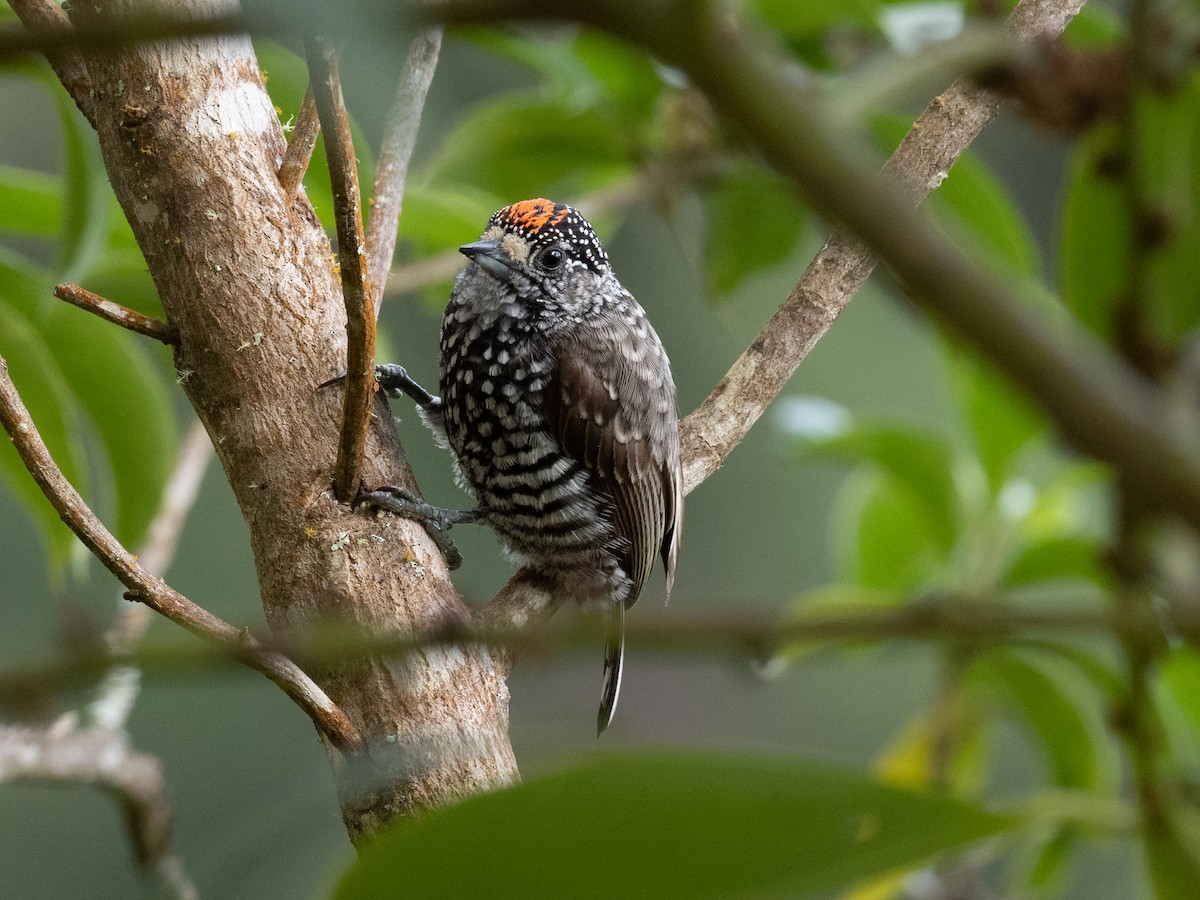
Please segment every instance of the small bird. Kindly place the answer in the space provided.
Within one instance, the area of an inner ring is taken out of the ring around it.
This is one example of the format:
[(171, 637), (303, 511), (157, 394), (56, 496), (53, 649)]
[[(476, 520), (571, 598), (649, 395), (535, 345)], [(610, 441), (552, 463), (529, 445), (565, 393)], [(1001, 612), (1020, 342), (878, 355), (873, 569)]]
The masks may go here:
[(477, 508), (461, 512), (433, 507), (402, 489), (386, 487), (359, 497), (360, 502), (425, 521), (436, 537), (454, 524), (479, 521), (494, 529), (511, 558), (553, 581), (556, 593), (605, 610), (609, 617), (598, 735), (611, 723), (619, 692), (623, 658), (625, 609), (636, 602), (659, 554), (664, 562), (667, 596), (674, 582), (682, 525), (683, 499), (676, 392), (666, 352), (639, 303), (619, 282), (591, 226), (573, 207), (540, 198), (517, 202), (493, 214), (480, 240), (459, 248), (470, 261), (458, 277), (442, 322), (439, 396), (432, 396), (397, 365), (377, 366), (376, 377), (386, 392), (411, 396), (438, 442), (453, 451), (458, 481), (475, 496)]

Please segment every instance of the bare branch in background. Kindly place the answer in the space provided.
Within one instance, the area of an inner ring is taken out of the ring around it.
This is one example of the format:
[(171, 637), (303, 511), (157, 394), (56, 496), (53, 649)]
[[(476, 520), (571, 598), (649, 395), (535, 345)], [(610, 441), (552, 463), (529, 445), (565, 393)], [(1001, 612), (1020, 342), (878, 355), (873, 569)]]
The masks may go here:
[[(179, 447), (174, 467), (165, 486), (158, 511), (148, 527), (146, 538), (137, 555), (138, 560), (148, 573), (162, 578), (173, 559), (181, 532), (199, 491), (204, 474), (213, 456), (212, 444), (202, 424), (195, 419)], [(96, 696), (88, 705), (87, 713), (94, 722), (109, 728), (123, 728), (131, 711), (139, 690), (140, 674), (136, 667), (119, 663), (111, 668), (97, 687)], [(113, 657), (126, 657), (134, 651), (152, 620), (153, 613), (148, 605), (121, 600), (115, 621), (105, 632), (104, 641)]]
[(56, 297), (114, 324), (169, 345), (178, 344), (178, 332), (168, 324), (102, 297), (73, 283), (68, 282), (57, 285), (53, 292)]
[(111, 793), (122, 805), (139, 865), (154, 876), (165, 890), (177, 900), (196, 900), (198, 894), (171, 848), (171, 815), (161, 763), (158, 758), (134, 751), (124, 733), (103, 728), (76, 729), (74, 716), (69, 714), (47, 728), (0, 727), (0, 782), (21, 780), (94, 785)]
[(311, 84), (306, 91), (301, 107), (297, 113), (282, 164), (279, 170), (279, 179), (284, 195), (290, 199), (294, 198), (302, 182), (311, 160), (320, 131), (320, 122), (317, 111)]
[(305, 42), (310, 80), (323, 132), (333, 194), (341, 284), (347, 319), (347, 363), (343, 401), (343, 417), (339, 440), (334, 483), (336, 496), (342, 502), (350, 502), (359, 491), (372, 400), (376, 386), (374, 374), (375, 328), (375, 305), (372, 299), (363, 229), (362, 206), (352, 137), (341, 88), (337, 51), (320, 39), (311, 39)]
[(376, 169), (367, 242), (369, 278), (377, 317), (383, 298), (388, 274), (394, 253), (407, 175), (427, 94), (436, 68), (442, 40), (442, 27), (432, 26), (420, 32), (413, 39), (387, 120)]
[(102, 524), (54, 462), (10, 378), (6, 361), (0, 356), (0, 421), (35, 481), (61, 517), (83, 543), (129, 591), (131, 597), (146, 604), (194, 634), (224, 646), (247, 665), (266, 675), (291, 697), (342, 751), (356, 751), (363, 744), (356, 728), (310, 677), (282, 654), (265, 648), (247, 633), (208, 612), (147, 571)]

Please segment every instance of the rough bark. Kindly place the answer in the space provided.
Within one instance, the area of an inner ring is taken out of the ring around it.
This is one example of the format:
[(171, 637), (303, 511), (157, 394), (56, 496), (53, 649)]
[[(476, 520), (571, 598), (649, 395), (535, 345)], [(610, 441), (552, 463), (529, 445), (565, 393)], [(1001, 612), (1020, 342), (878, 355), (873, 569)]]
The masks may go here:
[[(115, 53), (85, 57), (94, 95), (93, 115), (110, 178), (155, 279), (167, 318), (180, 337), (175, 357), (181, 384), (212, 439), (249, 529), (266, 617), (280, 638), (330, 620), (350, 623), (372, 634), (419, 633), (468, 618), (438, 553), (420, 528), (407, 521), (372, 518), (335, 502), (332, 486), (341, 392), (315, 386), (346, 368), (345, 318), (331, 246), (302, 190), (289, 199), (278, 182), (285, 141), (247, 38), (229, 37), (140, 45)], [(353, 761), (330, 748), (348, 832), (357, 841), (394, 816), (514, 780), (518, 774), (507, 735), (508, 693), (501, 672), (485, 648), (434, 648), (396, 660), (371, 658), (310, 673), (360, 728), (370, 749)], [(378, 399), (366, 447), (365, 484), (414, 484), (383, 402)], [(73, 19), (82, 26), (130, 11), (130, 0), (76, 5)], [(219, 0), (188, 0), (172, 5), (172, 13), (203, 17), (230, 10)]]

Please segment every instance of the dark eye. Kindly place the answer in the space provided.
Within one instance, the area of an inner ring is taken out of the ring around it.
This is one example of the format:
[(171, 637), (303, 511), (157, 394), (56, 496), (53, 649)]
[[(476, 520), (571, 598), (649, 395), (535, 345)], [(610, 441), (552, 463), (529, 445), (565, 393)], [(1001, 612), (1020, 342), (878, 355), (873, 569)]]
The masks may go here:
[(555, 270), (562, 266), (565, 260), (565, 253), (558, 247), (549, 247), (540, 254), (539, 263), (542, 268), (549, 271)]

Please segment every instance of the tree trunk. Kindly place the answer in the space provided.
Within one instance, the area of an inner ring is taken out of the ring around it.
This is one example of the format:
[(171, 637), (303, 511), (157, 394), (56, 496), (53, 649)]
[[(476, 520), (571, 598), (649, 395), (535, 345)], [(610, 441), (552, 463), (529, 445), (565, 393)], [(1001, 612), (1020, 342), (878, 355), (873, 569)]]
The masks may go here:
[[(109, 176), (141, 246), (168, 319), (181, 336), (176, 358), (179, 380), (211, 437), (248, 525), (266, 618), (280, 638), (331, 620), (351, 623), (371, 634), (417, 633), (467, 619), (468, 611), (454, 590), (441, 557), (419, 526), (407, 521), (353, 513), (333, 497), (332, 479), (340, 412), (340, 390), (315, 388), (346, 366), (345, 319), (331, 245), (303, 192), (289, 203), (276, 178), (286, 143), (247, 38), (233, 37), (138, 45), (121, 52), (88, 56), (95, 122)], [(397, 660), (369, 658), (310, 673), (362, 730), (370, 748), (361, 759), (349, 760), (326, 744), (336, 774), (345, 824), (355, 842), (393, 817), (515, 780), (518, 772), (507, 735), (508, 694), (503, 671), (485, 648), (429, 649)], [(414, 483), (381, 397), (367, 442), (365, 485)], [(71, 14), (79, 25), (147, 7), (128, 0), (75, 4)], [(202, 17), (230, 11), (220, 0), (181, 0), (168, 12)]]

